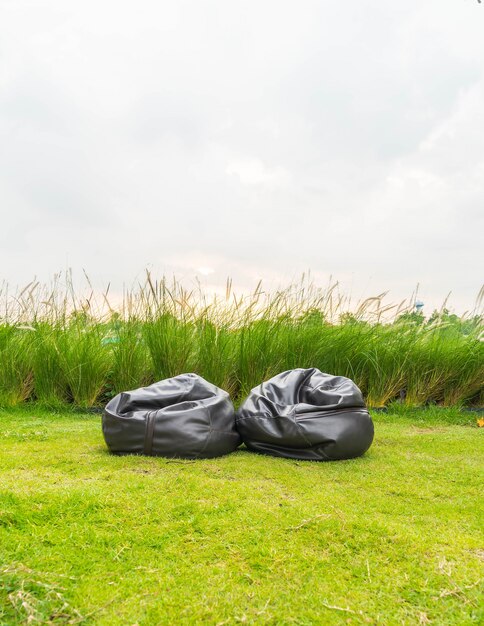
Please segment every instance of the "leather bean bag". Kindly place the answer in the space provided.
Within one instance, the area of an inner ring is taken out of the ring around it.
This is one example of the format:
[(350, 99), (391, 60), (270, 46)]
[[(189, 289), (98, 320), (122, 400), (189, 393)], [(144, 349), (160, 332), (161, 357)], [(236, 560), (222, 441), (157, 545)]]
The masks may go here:
[(281, 373), (251, 390), (248, 396), (236, 413), (236, 427), (248, 449), (260, 453), (289, 458), (321, 461), (347, 459), (360, 456), (370, 447), (374, 434), (374, 428), (360, 391), (353, 381), (345, 377), (326, 374), (315, 368), (307, 369), (298, 368)]
[(109, 450), (116, 454), (142, 454), (156, 456), (188, 458), (210, 458), (230, 453), (240, 445), (240, 437), (235, 428), (234, 409), (228, 393), (194, 374), (188, 373), (154, 383), (150, 386), (118, 394), (105, 407), (102, 419), (103, 434)]

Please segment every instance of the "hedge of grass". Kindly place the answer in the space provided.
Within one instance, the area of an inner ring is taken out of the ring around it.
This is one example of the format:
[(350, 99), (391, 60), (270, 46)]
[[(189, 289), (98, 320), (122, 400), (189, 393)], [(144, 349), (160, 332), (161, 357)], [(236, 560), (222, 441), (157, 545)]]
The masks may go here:
[(478, 314), (461, 319), (444, 309), (427, 319), (421, 313), (381, 306), (381, 297), (369, 299), (350, 314), (336, 298), (332, 289), (322, 291), (291, 287), (273, 294), (264, 294), (259, 287), (248, 299), (236, 298), (229, 290), (224, 300), (207, 302), (198, 294), (188, 293), (179, 286), (168, 287), (165, 281), (154, 283), (149, 276), (146, 284), (115, 308), (109, 304), (107, 311), (96, 310), (89, 298), (69, 301), (55, 294), (46, 299), (32, 288), (14, 311), (11, 307), (0, 321), (0, 406), (8, 407), (33, 400), (51, 406), (72, 403), (80, 407), (100, 406), (116, 393), (185, 372), (195, 372), (228, 391), (237, 402), (254, 386), (278, 372), (297, 367), (317, 367), (323, 371), (352, 378), (362, 390), (370, 407), (381, 407), (399, 399), (404, 405), (483, 406), (484, 346), (482, 339), (482, 319)]

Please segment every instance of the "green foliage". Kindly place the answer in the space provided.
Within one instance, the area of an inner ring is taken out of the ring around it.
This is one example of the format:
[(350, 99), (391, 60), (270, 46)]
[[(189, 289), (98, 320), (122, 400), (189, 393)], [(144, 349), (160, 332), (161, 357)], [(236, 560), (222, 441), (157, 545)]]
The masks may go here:
[(103, 338), (102, 343), (111, 346), (112, 352), (112, 370), (109, 376), (110, 395), (112, 396), (120, 392), (147, 385), (154, 381), (149, 351), (143, 338), (143, 326), (138, 320), (129, 320), (124, 323), (117, 323), (111, 332)]
[(44, 301), (31, 288), (16, 321), (0, 324), (0, 405), (11, 406), (26, 400), (36, 400), (48, 406), (57, 406), (69, 401), (84, 407), (103, 403), (117, 393), (185, 372), (195, 372), (228, 391), (237, 403), (255, 386), (278, 372), (297, 367), (316, 367), (326, 372), (352, 378), (362, 390), (370, 406), (380, 407), (399, 399), (405, 406), (440, 405), (478, 405), (483, 403), (484, 349), (482, 318), (477, 315), (460, 318), (444, 308), (426, 319), (421, 312), (407, 311), (383, 320), (385, 310), (378, 297), (369, 299), (352, 312), (345, 310), (333, 287), (321, 292), (297, 285), (273, 294), (264, 294), (259, 286), (249, 298), (231, 298), (229, 284), (225, 301), (205, 302), (203, 294), (188, 293), (175, 283), (169, 287), (165, 281), (155, 282), (149, 277), (137, 293), (128, 295), (119, 310), (109, 309), (109, 316), (95, 313), (92, 296), (81, 302), (53, 294)]
[(250, 322), (238, 330), (235, 335), (237, 343), (237, 378), (242, 396), (246, 395), (252, 387), (281, 371), (284, 352), (280, 349), (286, 329), (285, 323), (279, 320), (261, 319)]
[(218, 325), (203, 317), (195, 322), (194, 343), (194, 371), (209, 381), (225, 390), (234, 397), (238, 396), (239, 388), (236, 365), (237, 351), (237, 345), (233, 340), (233, 336), (226, 324), (222, 323)]
[(109, 372), (112, 368), (112, 352), (110, 347), (102, 344), (103, 329), (102, 325), (76, 318), (65, 328), (60, 331), (55, 338), (62, 375), (67, 382), (69, 393), (74, 403), (80, 407), (87, 407), (95, 405), (106, 383)]
[(63, 329), (46, 322), (35, 323), (35, 330), (33, 350), (33, 371), (34, 385), (33, 392), (34, 398), (42, 404), (53, 407), (64, 404), (69, 399), (69, 391), (68, 382), (62, 364), (62, 356), (58, 344), (58, 338)]
[(0, 325), (0, 406), (14, 406), (28, 399), (32, 392), (33, 386), (33, 365), (32, 361), (33, 353), (32, 347), (33, 343), (32, 336), (34, 328), (19, 328), (12, 325)]
[(142, 327), (143, 335), (151, 357), (154, 375), (157, 380), (168, 378), (183, 372), (191, 372), (193, 368), (193, 362), (195, 327), (190, 321), (180, 320), (170, 313), (163, 313), (145, 322)]

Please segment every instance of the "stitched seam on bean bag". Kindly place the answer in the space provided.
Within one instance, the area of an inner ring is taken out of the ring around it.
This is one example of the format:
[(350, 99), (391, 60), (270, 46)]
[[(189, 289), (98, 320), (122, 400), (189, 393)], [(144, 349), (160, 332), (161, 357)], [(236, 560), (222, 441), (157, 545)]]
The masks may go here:
[(211, 438), (211, 434), (212, 430), (211, 425), (212, 427), (212, 420), (210, 412), (207, 407), (204, 404), (203, 407), (205, 411), (208, 416), (209, 422), (209, 429), (207, 437), (205, 442), (202, 448), (195, 458), (200, 458), (200, 456), (204, 451), (207, 446), (209, 441)]
[(293, 421), (296, 426), (298, 431), (303, 439), (309, 447), (312, 447), (312, 445), (306, 437), (302, 429), (296, 419), (296, 410), (294, 406), (294, 408), (291, 416), (293, 419)]

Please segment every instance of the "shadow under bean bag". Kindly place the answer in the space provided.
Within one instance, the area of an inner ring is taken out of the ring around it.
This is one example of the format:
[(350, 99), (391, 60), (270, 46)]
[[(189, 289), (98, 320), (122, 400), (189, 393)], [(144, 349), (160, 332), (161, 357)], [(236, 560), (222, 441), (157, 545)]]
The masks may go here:
[(315, 368), (305, 369), (300, 368), (281, 373), (251, 390), (248, 396), (236, 413), (236, 427), (248, 449), (260, 453), (289, 458), (324, 461), (354, 458), (363, 454), (371, 445), (374, 434), (374, 428), (360, 390), (353, 381), (345, 377), (326, 374)]
[(154, 383), (150, 386), (118, 394), (105, 407), (102, 420), (103, 435), (110, 451), (116, 454), (142, 454), (156, 456), (188, 458), (209, 458), (224, 455), (236, 449), (241, 441), (235, 427), (234, 409), (228, 393), (195, 374), (188, 373)]

